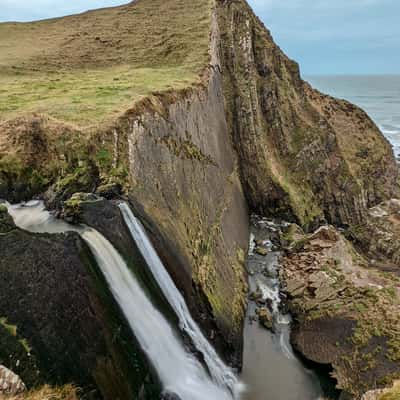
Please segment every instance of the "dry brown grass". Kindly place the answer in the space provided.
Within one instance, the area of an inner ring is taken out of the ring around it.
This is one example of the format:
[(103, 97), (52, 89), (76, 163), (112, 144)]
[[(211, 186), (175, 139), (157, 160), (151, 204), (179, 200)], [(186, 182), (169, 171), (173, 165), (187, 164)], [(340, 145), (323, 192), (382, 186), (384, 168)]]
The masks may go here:
[(9, 396), (1, 397), (0, 395), (0, 400), (79, 400), (76, 388), (71, 385), (66, 385), (62, 387), (52, 388), (46, 385), (42, 389), (33, 390), (17, 396)]
[(389, 390), (378, 399), (380, 400), (400, 400), (400, 381), (397, 381), (392, 389)]
[(211, 22), (211, 0), (139, 0), (128, 5), (92, 11), (78, 15), (29, 23), (0, 23), (0, 121), (29, 112), (47, 113), (56, 118), (86, 125), (108, 118), (114, 118), (139, 99), (155, 91), (184, 88), (198, 81), (200, 73), (208, 63), (209, 34)]

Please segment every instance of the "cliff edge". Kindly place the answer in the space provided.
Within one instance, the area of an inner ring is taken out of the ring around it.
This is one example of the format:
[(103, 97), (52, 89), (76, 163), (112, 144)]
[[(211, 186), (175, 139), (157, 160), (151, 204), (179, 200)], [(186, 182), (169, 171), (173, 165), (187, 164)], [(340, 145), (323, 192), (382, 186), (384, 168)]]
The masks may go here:
[[(74, 192), (104, 192), (104, 188), (117, 185), (140, 216), (178, 287), (184, 293), (193, 314), (199, 320), (211, 341), (221, 343), (226, 357), (239, 366), (247, 287), (243, 265), (248, 239), (248, 211), (287, 218), (310, 230), (325, 222), (345, 227), (363, 224), (369, 209), (398, 195), (398, 169), (390, 145), (367, 115), (354, 105), (319, 93), (301, 79), (298, 65), (284, 54), (244, 0), (154, 0), (139, 0), (125, 6), (89, 12), (80, 15), (28, 24), (0, 24), (1, 29), (12, 33), (0, 36), (0, 81), (4, 90), (0, 94), (0, 197), (17, 202), (43, 193), (50, 207), (61, 209)], [(48, 36), (55, 38), (50, 46)]]

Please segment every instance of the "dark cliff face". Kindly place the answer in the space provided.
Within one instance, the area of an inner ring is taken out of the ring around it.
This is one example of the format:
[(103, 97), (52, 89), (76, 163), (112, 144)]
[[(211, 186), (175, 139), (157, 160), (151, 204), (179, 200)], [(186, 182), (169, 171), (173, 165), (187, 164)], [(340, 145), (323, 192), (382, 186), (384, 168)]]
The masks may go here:
[(296, 218), (305, 227), (315, 225), (324, 218), (334, 224), (348, 224), (360, 221), (364, 216), (367, 208), (397, 193), (396, 182), (398, 171), (390, 146), (373, 122), (362, 110), (347, 102), (324, 95), (313, 89), (301, 79), (298, 65), (284, 54), (274, 42), (269, 32), (254, 14), (245, 1), (218, 1), (218, 14), (221, 31), (222, 62), (225, 94), (229, 124), (240, 160), (241, 177), (250, 207), (262, 213), (271, 214), (279, 213)]
[[(46, 234), (33, 234), (16, 228), (8, 214), (3, 211), (0, 215), (0, 247), (1, 251), (0, 266), (0, 362), (19, 374), (29, 388), (46, 383), (57, 385), (73, 382), (83, 388), (84, 393), (92, 392), (93, 398), (116, 399), (136, 398), (148, 373), (143, 365), (142, 356), (132, 345), (133, 338), (112, 298), (89, 250), (76, 233), (50, 235)], [(135, 365), (142, 365), (139, 373)]]
[[(209, 80), (204, 87), (174, 99), (166, 96), (153, 99), (152, 107), (138, 115), (127, 115), (116, 135), (119, 157), (128, 160), (130, 185), (129, 196), (132, 203), (139, 205), (150, 232), (154, 232), (153, 239), (178, 287), (185, 293), (190, 304), (204, 304), (208, 314), (216, 323), (226, 342), (231, 344), (233, 349), (240, 350), (241, 346), (243, 321), (247, 286), (243, 266), (244, 255), (248, 241), (248, 212), (237, 169), (237, 160), (226, 122), (220, 72), (212, 68)], [(208, 332), (212, 337), (218, 332)], [(236, 355), (240, 359), (239, 350)]]

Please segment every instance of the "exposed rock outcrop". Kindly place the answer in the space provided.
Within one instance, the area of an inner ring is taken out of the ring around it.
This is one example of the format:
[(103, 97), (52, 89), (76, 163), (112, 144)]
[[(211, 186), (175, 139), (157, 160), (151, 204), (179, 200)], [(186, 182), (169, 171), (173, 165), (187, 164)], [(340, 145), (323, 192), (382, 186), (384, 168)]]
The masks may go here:
[(383, 271), (388, 271), (400, 276), (400, 199), (391, 199), (376, 206), (368, 210), (366, 218), (360, 224), (352, 225), (349, 231), (349, 235), (355, 242), (358, 247), (372, 259), (375, 266)]
[(305, 228), (314, 226), (325, 219), (334, 224), (349, 224), (362, 220), (368, 208), (398, 193), (397, 183), (398, 169), (390, 145), (366, 113), (350, 103), (321, 94), (301, 79), (298, 65), (284, 54), (274, 42), (269, 32), (254, 14), (245, 1), (239, 0), (218, 1), (217, 9), (221, 31), (222, 67), (228, 120), (237, 152), (239, 156), (241, 177), (250, 207), (262, 214), (281, 214), (287, 217), (295, 217)]
[(16, 395), (21, 393), (25, 391), (26, 389), (25, 385), (19, 376), (15, 374), (10, 370), (4, 366), (0, 365), (0, 395)]
[(362, 398), (361, 400), (397, 400), (400, 396), (400, 382), (396, 381), (393, 387), (394, 388), (376, 390), (370, 391), (365, 394)]
[(394, 275), (389, 273), (383, 274), (372, 266), (354, 250), (353, 245), (331, 227), (322, 227), (312, 235), (304, 236), (289, 247), (289, 253), (283, 260), (283, 278), (289, 298), (289, 307), (295, 318), (292, 340), (296, 349), (308, 359), (321, 364), (329, 364), (333, 366), (334, 374), (340, 388), (359, 399), (363, 393), (369, 390), (390, 385), (393, 380), (400, 377), (400, 324), (399, 320), (400, 298), (400, 280)]

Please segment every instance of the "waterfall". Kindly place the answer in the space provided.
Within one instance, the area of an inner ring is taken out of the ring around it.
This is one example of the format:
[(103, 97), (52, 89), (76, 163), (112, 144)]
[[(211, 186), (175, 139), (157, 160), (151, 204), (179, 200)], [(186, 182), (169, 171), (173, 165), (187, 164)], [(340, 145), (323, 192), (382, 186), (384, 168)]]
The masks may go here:
[[(155, 307), (141, 287), (121, 256), (107, 239), (94, 229), (82, 226), (77, 227), (56, 219), (46, 210), (41, 202), (32, 202), (22, 206), (9, 206), (10, 213), (19, 227), (35, 232), (41, 232), (56, 233), (70, 231), (77, 231), (90, 247), (115, 299), (119, 305), (141, 347), (154, 367), (165, 390), (176, 394), (183, 400), (232, 400), (232, 396), (226, 387), (212, 380), (198, 360), (186, 350), (181, 340), (161, 313)], [(215, 375), (215, 366), (220, 366), (222, 371), (219, 375), (223, 376), (223, 371), (229, 371), (222, 363), (210, 346), (203, 337), (208, 354), (214, 356), (213, 370)], [(197, 327), (191, 319), (190, 326), (194, 334), (199, 335)], [(187, 312), (187, 308), (183, 307), (181, 314)]]
[(204, 358), (206, 364), (214, 381), (220, 386), (229, 388), (235, 399), (239, 397), (243, 388), (232, 370), (224, 364), (214, 349), (204, 336), (200, 329), (191, 316), (189, 310), (183, 297), (176, 287), (174, 283), (156, 252), (141, 222), (135, 217), (130, 208), (125, 202), (119, 205), (123, 216), (132, 236), (163, 293), (178, 317), (181, 329), (190, 337), (197, 350), (201, 352)]

